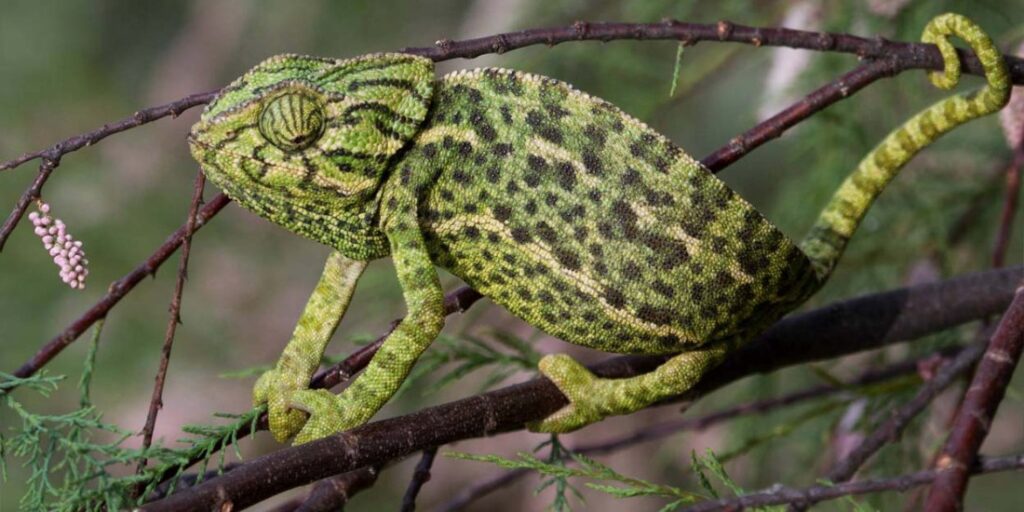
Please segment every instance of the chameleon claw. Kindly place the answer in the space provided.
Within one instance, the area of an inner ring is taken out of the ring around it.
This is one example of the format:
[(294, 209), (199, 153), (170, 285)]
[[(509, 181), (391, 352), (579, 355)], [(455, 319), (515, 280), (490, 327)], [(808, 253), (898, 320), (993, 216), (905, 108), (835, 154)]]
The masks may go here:
[(572, 431), (601, 420), (606, 416), (598, 405), (605, 399), (605, 390), (601, 384), (602, 380), (593, 375), (589, 370), (566, 354), (552, 354), (544, 357), (539, 364), (539, 369), (543, 375), (550, 379), (569, 400), (570, 404), (542, 420), (528, 425), (529, 430), (536, 432), (563, 433)]
[(292, 408), (308, 413), (309, 418), (294, 439), (293, 445), (298, 445), (333, 434), (352, 427), (345, 414), (346, 409), (341, 398), (328, 390), (322, 389), (314, 390), (301, 390), (294, 393), (289, 404)]
[(253, 388), (253, 405), (258, 406), (263, 404), (267, 405), (269, 429), (277, 441), (284, 442), (301, 430), (306, 422), (306, 414), (301, 411), (290, 408), (289, 403), (292, 394), (298, 391), (284, 380), (278, 370), (274, 369), (266, 372), (260, 376)]

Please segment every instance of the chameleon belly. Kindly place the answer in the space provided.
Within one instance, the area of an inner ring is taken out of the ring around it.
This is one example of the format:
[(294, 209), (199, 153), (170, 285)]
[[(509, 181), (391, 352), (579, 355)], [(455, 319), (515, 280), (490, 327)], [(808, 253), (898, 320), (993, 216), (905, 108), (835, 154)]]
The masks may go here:
[(391, 171), (438, 173), (420, 197), (418, 218), (433, 260), (532, 325), (569, 342), (618, 353), (667, 353), (759, 329), (802, 301), (818, 284), (810, 263), (797, 247), (736, 193), (662, 135), (608, 103), (578, 91), (554, 79), (507, 70), (489, 69), (453, 73), (435, 83), (435, 102), (410, 150), (395, 163)]

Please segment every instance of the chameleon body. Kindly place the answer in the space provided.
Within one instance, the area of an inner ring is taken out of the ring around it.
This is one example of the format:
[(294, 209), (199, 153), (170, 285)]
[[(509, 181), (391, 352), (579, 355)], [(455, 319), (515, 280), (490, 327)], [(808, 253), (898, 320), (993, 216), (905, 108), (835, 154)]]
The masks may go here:
[[(227, 87), (209, 107), (190, 135), (191, 149), (209, 177), (244, 206), (282, 226), (335, 249), (278, 365), (257, 381), (254, 402), (269, 404), (271, 430), (281, 440), (296, 434), (299, 443), (364, 423), (392, 396), (416, 360), (444, 326), (443, 297), (435, 266), (443, 267), (530, 324), (566, 341), (614, 353), (676, 354), (655, 371), (631, 379), (601, 380), (566, 355), (548, 355), (539, 370), (553, 381), (572, 403), (532, 428), (543, 431), (570, 431), (609, 415), (628, 413), (689, 388), (735, 348), (811, 296), (825, 281), (872, 201), (914, 153), (957, 125), (1002, 108), (1008, 98), (1009, 80), (1000, 54), (977, 26), (956, 14), (935, 18), (925, 31), (925, 40), (940, 45), (947, 68), (932, 81), (947, 89), (957, 82), (960, 62), (946, 36), (954, 34), (970, 42), (984, 64), (989, 84), (975, 95), (950, 97), (917, 115), (883, 141), (849, 176), (801, 245), (794, 244), (738, 195), (665, 137), (606, 102), (550, 78), (502, 69), (459, 71), (436, 80), (430, 60), (406, 54), (373, 54), (343, 61), (285, 54), (265, 61)], [(391, 254), (409, 310), (365, 370), (341, 395), (306, 389), (367, 261)]]

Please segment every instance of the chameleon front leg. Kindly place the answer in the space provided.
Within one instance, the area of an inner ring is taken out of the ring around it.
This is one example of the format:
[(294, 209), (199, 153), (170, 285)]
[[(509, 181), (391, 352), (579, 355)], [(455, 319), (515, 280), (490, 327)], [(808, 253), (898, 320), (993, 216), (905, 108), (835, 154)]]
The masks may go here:
[(540, 371), (557, 385), (560, 391), (570, 400), (570, 404), (541, 421), (530, 425), (532, 431), (560, 433), (569, 432), (598, 421), (608, 416), (629, 414), (658, 401), (685, 392), (700, 380), (703, 375), (723, 360), (729, 349), (729, 344), (725, 342), (716, 342), (701, 348), (676, 355), (651, 372), (631, 378), (619, 379), (603, 379), (597, 377), (577, 361), (565, 354), (555, 354), (544, 357), (539, 364)]
[(395, 393), (420, 355), (435, 339), (444, 325), (443, 293), (437, 273), (430, 259), (422, 234), (414, 227), (387, 233), (396, 269), (408, 310), (407, 315), (387, 338), (362, 375), (338, 396), (324, 389), (301, 391), (292, 396), (291, 406), (309, 412), (310, 418), (295, 439), (296, 445), (360, 425), (369, 420)]
[(352, 296), (356, 283), (366, 266), (366, 262), (349, 259), (335, 250), (329, 255), (320, 279), (306, 305), (294, 330), (292, 337), (274, 368), (264, 373), (254, 386), (253, 401), (255, 405), (267, 404), (270, 430), (278, 441), (284, 441), (299, 431), (306, 421), (306, 413), (289, 408), (289, 403), (294, 393), (307, 388), (313, 374), (319, 366), (324, 350), (345, 312)]

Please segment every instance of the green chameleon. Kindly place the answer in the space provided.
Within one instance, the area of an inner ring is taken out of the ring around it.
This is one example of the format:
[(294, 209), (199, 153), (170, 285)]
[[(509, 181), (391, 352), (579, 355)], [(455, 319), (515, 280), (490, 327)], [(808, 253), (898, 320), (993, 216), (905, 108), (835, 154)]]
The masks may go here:
[[(842, 184), (804, 241), (796, 245), (704, 167), (662, 135), (608, 103), (551, 78), (502, 69), (459, 71), (437, 79), (430, 59), (404, 54), (370, 54), (345, 61), (285, 54), (264, 61), (224, 89), (193, 128), (189, 138), (192, 153), (212, 181), (243, 206), (289, 230), (334, 248), (279, 363), (256, 382), (253, 401), (268, 404), (271, 430), (278, 439), (305, 442), (365, 423), (387, 402), (444, 325), (443, 293), (435, 266), (441, 266), (533, 326), (568, 342), (614, 353), (676, 354), (651, 373), (627, 379), (599, 379), (567, 355), (548, 355), (538, 367), (571, 400), (569, 405), (531, 427), (537, 431), (568, 432), (611, 415), (626, 414), (688, 389), (735, 348), (802, 303), (824, 283), (875, 197), (915, 153), (957, 125), (1000, 109), (1007, 102), (1011, 83), (1000, 53), (982, 30), (963, 16), (948, 13), (930, 21), (922, 40), (938, 45), (946, 62), (944, 72), (930, 74), (935, 86), (951, 89), (959, 80), (960, 64), (949, 35), (967, 40), (983, 63), (988, 84), (977, 93), (947, 98), (915, 116), (876, 147)], [(408, 311), (362, 374), (340, 394), (307, 388), (368, 260), (392, 256)]]

